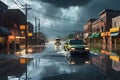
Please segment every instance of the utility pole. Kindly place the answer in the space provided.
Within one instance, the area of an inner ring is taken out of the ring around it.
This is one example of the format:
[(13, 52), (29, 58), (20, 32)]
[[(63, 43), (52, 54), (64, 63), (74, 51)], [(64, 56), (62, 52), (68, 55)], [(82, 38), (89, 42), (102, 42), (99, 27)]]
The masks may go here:
[(28, 29), (27, 20), (28, 10), (32, 9), (27, 7), (29, 6), (31, 6), (26, 3), (27, 4), (23, 5), (25, 8), (24, 7), (25, 11), (26, 18), (25, 22), (26, 20), (25, 25), (25, 38), (26, 36), (25, 42), (26, 54), (28, 53)]
[[(40, 34), (40, 19), (37, 20), (39, 20), (38, 27), (38, 31)], [(40, 38), (40, 35), (39, 36)]]
[(35, 16), (35, 34), (36, 32), (35, 37), (36, 39), (37, 37), (37, 18)]
[(37, 44), (40, 44), (40, 34), (41, 36), (40, 31), (40, 19), (38, 19), (38, 33), (37, 40)]
[[(26, 17), (25, 22), (26, 20), (25, 25), (25, 39), (26, 37), (25, 42), (26, 54), (28, 54), (28, 31), (27, 18), (28, 12), (27, 14), (28, 10), (32, 9), (27, 7), (29, 6), (31, 6), (26, 3), (25, 5), (21, 5), (25, 7), (22, 9), (25, 9), (25, 13)], [(26, 57), (26, 79), (24, 80), (27, 80), (27, 76), (28, 78), (27, 73), (27, 63), (28, 59)]]

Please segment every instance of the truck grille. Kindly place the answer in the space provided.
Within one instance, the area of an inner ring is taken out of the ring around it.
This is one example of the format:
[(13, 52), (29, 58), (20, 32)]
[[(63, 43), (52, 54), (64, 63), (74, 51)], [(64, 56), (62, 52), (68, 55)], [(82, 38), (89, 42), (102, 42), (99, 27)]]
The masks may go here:
[(76, 48), (76, 50), (85, 50), (85, 48)]

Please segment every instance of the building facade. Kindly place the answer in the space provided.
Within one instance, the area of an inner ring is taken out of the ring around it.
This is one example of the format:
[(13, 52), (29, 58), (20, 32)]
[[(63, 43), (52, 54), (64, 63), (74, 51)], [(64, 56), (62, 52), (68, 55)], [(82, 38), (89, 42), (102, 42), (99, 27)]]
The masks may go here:
[(112, 26), (112, 18), (116, 17), (116, 16), (120, 15), (120, 11), (109, 9), (105, 9), (99, 13), (100, 17), (100, 25), (102, 29), (101, 28), (102, 32), (101, 30), (102, 44), (108, 45), (111, 45), (111, 42), (110, 31), (109, 31)]
[(91, 36), (93, 43), (100, 43), (101, 45), (101, 39), (100, 35), (101, 29), (99, 25), (99, 19), (98, 19), (92, 23), (92, 35)]
[(5, 15), (8, 9), (8, 6), (2, 2), (0, 0), (0, 53), (5, 53), (3, 52), (7, 50), (4, 50), (8, 47), (6, 46), (8, 41), (8, 35), (10, 35), (10, 32), (5, 24), (6, 20), (6, 16)]
[[(116, 39), (114, 41), (114, 37), (111, 37), (112, 35), (111, 31), (115, 31), (110, 28), (112, 28), (112, 18), (116, 17), (116, 16), (120, 15), (120, 11), (109, 9), (105, 9), (99, 13), (99, 17), (100, 15), (99, 19), (92, 21), (94, 22), (89, 23), (89, 22), (88, 20), (84, 27), (84, 39), (85, 37), (87, 41), (87, 39), (89, 40), (91, 40), (87, 43), (91, 43), (90, 41), (93, 41), (91, 42), (93, 43), (100, 43), (98, 44), (107, 45), (111, 45), (117, 42)], [(113, 23), (114, 25), (113, 24), (114, 27), (117, 26), (116, 22)], [(86, 35), (91, 35), (87, 38), (86, 36)], [(119, 21), (118, 18), (117, 21)]]
[(120, 16), (116, 16), (118, 17), (112, 18), (112, 28), (110, 29), (111, 35), (110, 33), (111, 37), (111, 41), (114, 46), (119, 45), (120, 45), (120, 34), (119, 36), (120, 28)]
[(89, 19), (85, 25), (84, 26), (84, 39), (86, 42), (87, 43), (91, 43), (93, 41), (91, 40), (93, 39), (89, 38), (92, 33), (92, 22), (96, 20), (97, 19), (92, 18), (94, 19)]
[[(27, 24), (26, 23), (26, 17), (24, 13), (18, 9), (9, 9), (6, 14), (6, 18), (7, 16), (5, 24), (10, 31), (11, 35), (8, 36), (8, 41), (9, 39), (8, 44), (8, 49), (10, 50), (11, 49), (15, 49), (16, 47), (16, 50), (19, 49), (20, 43), (22, 41), (19, 41), (23, 39), (19, 38), (24, 34), (20, 32), (23, 32), (20, 30), (20, 26), (23, 25)], [(23, 42), (24, 42), (25, 45), (25, 37)], [(25, 35), (25, 31), (23, 31), (24, 33)]]

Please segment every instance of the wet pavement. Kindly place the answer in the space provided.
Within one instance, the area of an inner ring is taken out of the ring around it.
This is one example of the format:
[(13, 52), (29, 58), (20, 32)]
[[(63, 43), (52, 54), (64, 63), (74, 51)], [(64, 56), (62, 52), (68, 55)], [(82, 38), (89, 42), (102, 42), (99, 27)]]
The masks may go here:
[(30, 52), (27, 54), (25, 54), (25, 50), (21, 51), (22, 52), (17, 52), (14, 54), (1, 54), (0, 57), (0, 80), (120, 80), (120, 62), (119, 49), (117, 50), (112, 49), (107, 47), (103, 47), (99, 48), (94, 46), (90, 48), (90, 55), (88, 56), (82, 56), (84, 55), (79, 56), (75, 56), (69, 57), (69, 52), (65, 52), (62, 47), (55, 48), (54, 43), (55, 42), (48, 42), (44, 48), (39, 47), (35, 48), (37, 50), (32, 50), (32, 48), (29, 49)]

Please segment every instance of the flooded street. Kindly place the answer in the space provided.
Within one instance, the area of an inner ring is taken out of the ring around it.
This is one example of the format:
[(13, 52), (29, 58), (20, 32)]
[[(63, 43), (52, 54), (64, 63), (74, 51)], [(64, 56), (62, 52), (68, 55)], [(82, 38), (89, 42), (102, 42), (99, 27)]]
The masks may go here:
[(120, 0), (114, 0), (116, 1), (110, 0), (0, 0), (0, 80), (120, 80), (120, 5)]
[(91, 48), (90, 55), (88, 56), (82, 56), (84, 55), (78, 56), (72, 56), (70, 57), (68, 56), (69, 52), (63, 50), (62, 46), (61, 49), (55, 49), (53, 41), (46, 44), (46, 45), (42, 50), (40, 49), (33, 53), (25, 54), (10, 54), (4, 55), (6, 54), (1, 54), (0, 61), (0, 80), (120, 80), (120, 75), (119, 77), (120, 71), (120, 58), (119, 53), (111, 52), (100, 49), (96, 48)]

